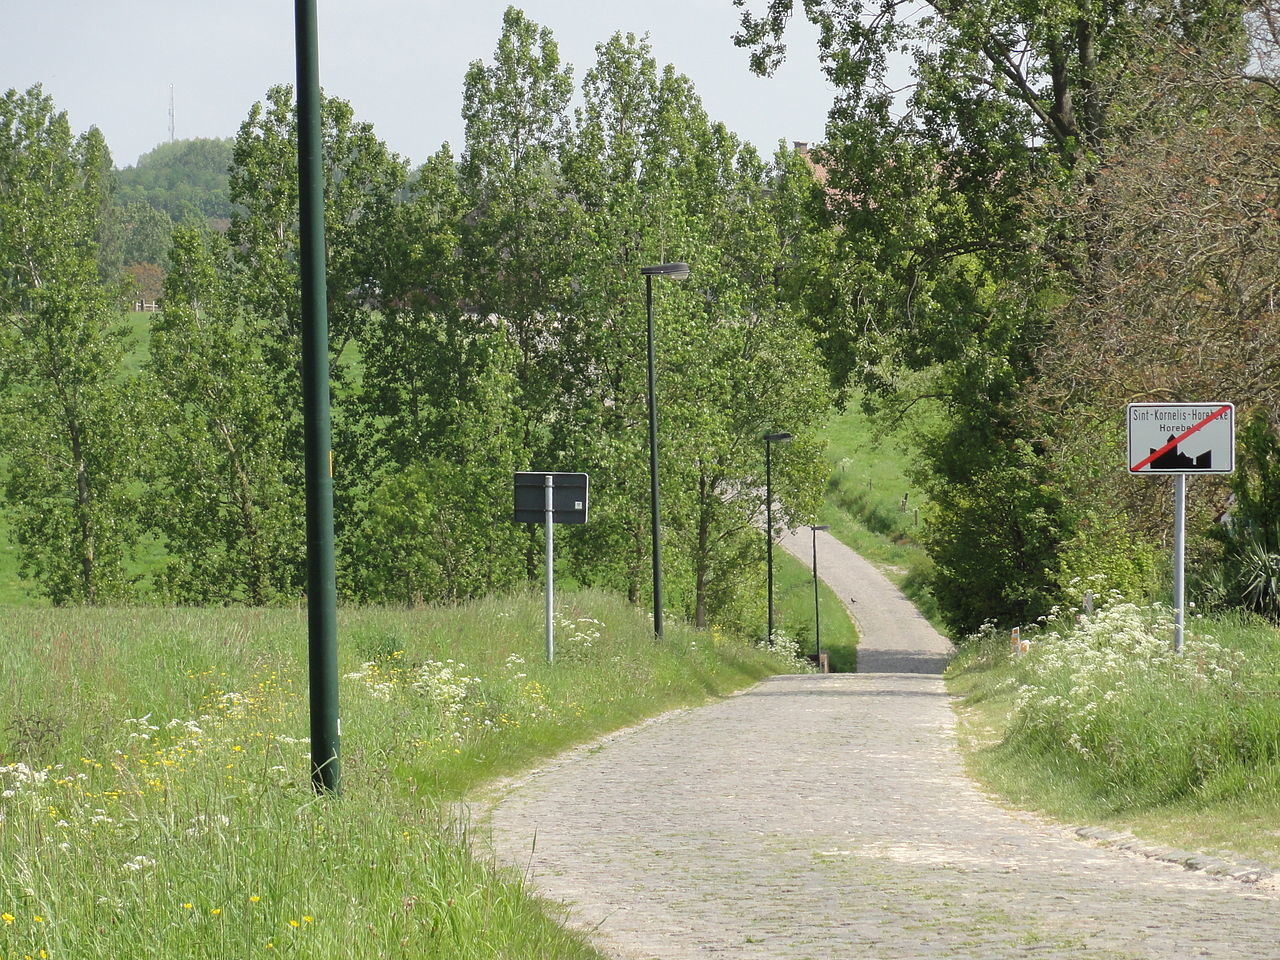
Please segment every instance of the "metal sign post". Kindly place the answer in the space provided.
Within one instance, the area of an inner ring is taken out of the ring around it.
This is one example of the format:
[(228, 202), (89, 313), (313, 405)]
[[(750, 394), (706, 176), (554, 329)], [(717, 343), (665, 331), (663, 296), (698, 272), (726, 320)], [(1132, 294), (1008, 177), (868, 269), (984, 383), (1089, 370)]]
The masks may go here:
[(554, 537), (554, 486), (553, 475), (545, 475), (545, 506), (544, 517), (546, 554), (545, 561), (546, 567), (545, 580), (546, 584), (545, 639), (547, 663), (554, 663), (554, 553), (553, 549)]
[(515, 472), (514, 483), (514, 522), (544, 523), (546, 552), (545, 561), (546, 604), (545, 621), (546, 654), (548, 663), (554, 663), (554, 540), (553, 527), (555, 523), (582, 524), (588, 520), (588, 475), (584, 473), (568, 473), (539, 471)]
[(1174, 653), (1181, 653), (1183, 648), (1184, 632), (1184, 612), (1185, 590), (1184, 570), (1185, 566), (1185, 522), (1186, 474), (1179, 474), (1175, 477), (1174, 490), (1175, 505), (1173, 582), (1174, 592)]
[(1132, 403), (1126, 408), (1129, 471), (1131, 475), (1174, 475), (1174, 523), (1173, 572), (1174, 650), (1179, 654), (1183, 648), (1185, 619), (1185, 514), (1187, 474), (1195, 473), (1230, 474), (1234, 469), (1234, 405), (1229, 403)]

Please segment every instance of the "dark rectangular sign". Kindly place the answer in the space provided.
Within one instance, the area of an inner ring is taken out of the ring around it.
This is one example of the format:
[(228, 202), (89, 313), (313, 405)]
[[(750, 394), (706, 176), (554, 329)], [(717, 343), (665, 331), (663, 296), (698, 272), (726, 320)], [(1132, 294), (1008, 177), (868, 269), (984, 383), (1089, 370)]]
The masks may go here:
[(548, 472), (529, 471), (515, 473), (514, 484), (514, 522), (541, 523), (546, 520), (545, 497), (546, 477), (552, 477), (552, 519), (554, 523), (569, 524), (582, 524), (587, 522), (588, 510), (588, 475), (583, 473)]

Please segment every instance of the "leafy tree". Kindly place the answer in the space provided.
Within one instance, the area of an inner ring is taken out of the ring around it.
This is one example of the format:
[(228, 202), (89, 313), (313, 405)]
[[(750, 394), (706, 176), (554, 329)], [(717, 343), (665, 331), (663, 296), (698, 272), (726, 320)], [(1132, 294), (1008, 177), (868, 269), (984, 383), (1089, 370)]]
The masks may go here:
[(382, 295), (382, 308), (368, 317), (360, 339), (361, 369), (359, 387), (349, 397), (352, 459), (362, 465), (351, 504), (359, 520), (350, 525), (348, 579), (353, 594), (383, 603), (453, 600), (508, 586), (524, 574), (523, 532), (509, 522), (511, 474), (516, 467), (517, 402), (517, 352), (501, 319), (478, 316), (466, 307), (459, 235), (467, 210), (452, 157), (446, 146), (419, 171), (383, 240), (385, 257), (376, 284)]
[(397, 472), (388, 472), (369, 498), (365, 519), (355, 538), (352, 574), (358, 594), (371, 602), (412, 604), (455, 601), (509, 587), (523, 574), (523, 557), (512, 547), (516, 532), (510, 521), (510, 471), (478, 463), (459, 465), (446, 460), (420, 460)]
[(564, 315), (573, 270), (569, 239), (577, 206), (561, 192), (557, 170), (568, 134), (568, 104), (573, 91), (571, 68), (561, 66), (558, 47), (550, 31), (532, 22), (514, 7), (507, 7), (492, 64), (472, 62), (464, 82), (463, 116), (466, 140), (459, 171), (462, 195), (472, 211), (461, 226), (460, 241), (468, 278), (466, 293), (472, 313), (480, 317), (501, 315), (519, 352), (517, 381), (523, 415), (521, 444), (527, 457), (538, 458), (548, 449), (544, 432), (552, 401), (547, 388), (556, 381), (554, 366), (559, 360), (554, 329)]
[(200, 139), (176, 140), (159, 145), (139, 158), (136, 165), (118, 171), (116, 201), (120, 205), (144, 204), (166, 215), (172, 222), (226, 220), (234, 214), (228, 180), (232, 157), (232, 139)]
[(174, 233), (173, 265), (165, 283), (163, 312), (153, 326), (150, 355), (145, 372), (158, 409), (166, 411), (159, 425), (146, 518), (165, 544), (167, 559), (159, 578), (168, 597), (182, 603), (244, 603), (262, 605), (302, 589), (301, 463), (285, 456), (288, 419), (280, 416), (273, 399), (274, 374), (263, 353), (265, 322), (244, 306), (241, 290), (242, 276), (235, 268), (226, 241), (202, 228), (178, 227)]
[[(946, 436), (926, 446), (927, 488), (938, 505), (931, 542), (942, 577), (981, 572), (981, 554), (1026, 549), (1025, 610), (990, 577), (938, 586), (957, 625), (977, 626), (980, 606), (1023, 621), (1052, 593), (1058, 563), (1046, 560), (1074, 537), (1073, 518), (1061, 496), (1042, 496), (1052, 442), (1027, 408), (1025, 385), (1053, 369), (1039, 365), (1053, 310), (1065, 298), (1094, 296), (1096, 271), (1106, 263), (1105, 237), (1084, 220), (1040, 207), (1033, 199), (1066, 183), (1085, 190), (1098, 177), (1100, 158), (1147, 123), (1134, 93), (1171, 50), (1191, 50), (1227, 69), (1244, 65), (1242, 3), (1225, 0), (1205, 4), (1031, 3), (927, 3), (921, 11), (890, 0), (805, 0), (804, 13), (821, 28), (820, 56), (838, 91), (820, 158), (827, 172), (829, 217), (837, 228), (829, 263), (795, 289), (805, 304), (827, 303), (819, 331), (836, 382), (855, 377), (870, 391), (871, 402), (902, 408), (926, 395), (941, 400), (951, 422)], [(755, 69), (770, 71), (784, 54), (781, 38), (793, 0), (769, 0), (761, 14), (746, 12), (737, 42), (752, 49)], [(889, 85), (890, 57), (905, 49), (914, 61), (914, 84), (902, 103)], [(980, 552), (974, 540), (956, 535), (984, 512), (1009, 518)], [(1089, 338), (1066, 333), (1083, 355), (1094, 345)], [(971, 563), (958, 561), (968, 542), (975, 552)], [(1025, 507), (1027, 515), (1010, 518), (1009, 507)], [(993, 463), (1008, 469), (995, 483)]]
[[(344, 401), (354, 389), (350, 382), (359, 357), (356, 344), (370, 307), (380, 304), (380, 293), (374, 278), (386, 273), (387, 239), (399, 196), (407, 177), (405, 164), (376, 137), (370, 124), (357, 120), (349, 104), (337, 98), (323, 98), (321, 122), (326, 183), (327, 280), (331, 370), (334, 382), (335, 518), (339, 541), (346, 544), (360, 489), (369, 471), (348, 416), (354, 412)], [(286, 429), (282, 456), (289, 462), (302, 463), (301, 382), (301, 307), (298, 264), (297, 120), (292, 89), (284, 85), (271, 88), (264, 102), (254, 104), (235, 141), (230, 187), (236, 210), (228, 235), (237, 272), (241, 305), (259, 320), (259, 347), (270, 382), (271, 403)], [(301, 472), (286, 475), (301, 485)]]
[(132, 202), (115, 208), (114, 214), (121, 236), (121, 259), (124, 266), (147, 263), (167, 266), (172, 239), (173, 223), (168, 214), (145, 203)]
[(106, 196), (104, 176), (111, 162), (97, 130), (73, 138), (67, 119), (37, 85), (22, 94), (10, 89), (0, 101), (0, 323), (0, 382), (3, 386), (0, 434), (9, 458), (5, 486), (23, 570), (54, 603), (101, 602), (126, 596), (130, 586), (124, 569), (137, 537), (132, 493), (139, 449), (133, 396), (119, 378), (123, 353), (121, 317), (108, 291), (99, 284), (97, 242)]
[[(230, 181), (231, 198), (237, 207), (228, 235), (238, 263), (246, 273), (245, 303), (275, 324), (266, 348), (275, 367), (293, 390), (301, 392), (298, 379), (301, 312), (298, 273), (298, 209), (296, 108), (291, 87), (277, 86), (270, 89), (265, 101), (254, 104), (236, 139)], [(397, 197), (406, 180), (405, 163), (389, 151), (367, 122), (357, 121), (348, 102), (326, 96), (322, 104), (322, 138), (326, 183), (325, 194), (328, 255), (328, 307), (332, 359), (339, 360), (348, 344), (357, 336), (366, 306), (377, 298), (369, 280), (382, 256), (379, 244)]]
[[(673, 259), (687, 259), (694, 273), (686, 285), (655, 284), (661, 474), (669, 603), (698, 623), (746, 624), (755, 598), (763, 541), (755, 527), (763, 469), (761, 435), (783, 418), (795, 432), (814, 425), (828, 409), (818, 361), (792, 315), (778, 303), (772, 281), (781, 252), (763, 164), (721, 125), (711, 122), (687, 79), (669, 68), (659, 73), (646, 42), (619, 35), (597, 48), (597, 63), (586, 76), (583, 108), (564, 174), (585, 218), (574, 261), (581, 266), (572, 313), (558, 322), (564, 407), (552, 430), (558, 447), (592, 468), (596, 506), (591, 531), (582, 530), (574, 547), (597, 575), (617, 577), (638, 600), (648, 582), (648, 508), (642, 265)], [(796, 517), (814, 509), (816, 449), (801, 445), (778, 474)]]
[(1206, 568), (1193, 574), (1201, 598), (1211, 604), (1248, 610), (1275, 620), (1280, 620), (1280, 437), (1269, 412), (1257, 408), (1247, 419), (1239, 437), (1237, 470), (1229, 479), (1233, 498), (1219, 522), (1211, 527), (1209, 535), (1217, 550), (1207, 559)]

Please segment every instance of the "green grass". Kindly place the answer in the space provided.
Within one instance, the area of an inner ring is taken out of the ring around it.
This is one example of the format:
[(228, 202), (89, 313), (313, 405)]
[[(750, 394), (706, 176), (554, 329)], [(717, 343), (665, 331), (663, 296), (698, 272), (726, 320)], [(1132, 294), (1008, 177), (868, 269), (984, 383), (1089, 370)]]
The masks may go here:
[[(810, 567), (802, 563), (783, 550), (774, 549), (775, 590), (775, 627), (798, 640), (803, 654), (815, 653), (815, 617), (812, 572)], [(831, 672), (854, 672), (856, 668), (857, 636), (855, 626), (840, 600), (826, 584), (820, 581), (818, 614), (823, 652), (828, 652)]]
[(948, 674), (949, 688), (964, 698), (959, 712), (970, 773), (1012, 805), (1041, 811), (1061, 820), (1130, 830), (1141, 837), (1175, 846), (1223, 853), (1280, 865), (1280, 631), (1267, 623), (1228, 616), (1196, 622), (1195, 629), (1207, 639), (1189, 638), (1182, 658), (1170, 655), (1167, 625), (1138, 629), (1118, 615), (1089, 629), (1038, 631), (1030, 654), (1012, 658), (1005, 635), (964, 644)]
[(125, 355), (122, 373), (126, 378), (136, 376), (150, 357), (151, 323), (160, 315), (153, 312), (135, 312), (131, 311), (125, 314), (125, 326), (128, 338), (125, 345)]
[(662, 711), (728, 693), (787, 666), (752, 647), (674, 623), (657, 643), (644, 616), (613, 596), (587, 591), (562, 598), (557, 664), (544, 663), (540, 595), (493, 598), (453, 609), (345, 610), (339, 615), (344, 796), (317, 799), (308, 784), (304, 610), (9, 609), (0, 628), (0, 957), (205, 957), (249, 956), (348, 957), (357, 942), (363, 955), (434, 958), (585, 958), (597, 955), (526, 892), (520, 876), (475, 859), (448, 813), (457, 799), (493, 777), (518, 771), (566, 747)]
[(876, 423), (860, 410), (856, 395), (843, 412), (835, 412), (826, 427), (829, 478), (819, 522), (831, 525), (832, 534), (874, 564), (899, 587), (936, 626), (939, 621), (937, 607), (930, 590), (932, 563), (916, 539), (920, 531), (921, 514), (928, 509), (921, 490), (909, 480), (913, 433), (930, 426), (932, 414), (924, 405), (915, 408), (899, 423), (886, 426)]

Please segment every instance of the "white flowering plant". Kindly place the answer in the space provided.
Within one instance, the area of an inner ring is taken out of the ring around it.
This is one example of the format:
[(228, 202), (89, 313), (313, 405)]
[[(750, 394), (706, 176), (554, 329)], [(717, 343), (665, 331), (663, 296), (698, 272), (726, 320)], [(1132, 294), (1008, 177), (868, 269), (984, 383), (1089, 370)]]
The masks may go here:
[(1038, 753), (1065, 756), (1075, 768), (1089, 771), (1102, 789), (1131, 798), (1166, 799), (1199, 789), (1219, 772), (1240, 759), (1234, 746), (1240, 742), (1232, 707), (1240, 691), (1242, 655), (1189, 628), (1181, 654), (1172, 649), (1173, 621), (1170, 609), (1163, 604), (1138, 605), (1108, 597), (1112, 602), (1089, 614), (1059, 610), (1055, 618), (1033, 631), (1028, 651), (1016, 658), (1013, 669), (1016, 691), (1009, 741), (1029, 747)]

